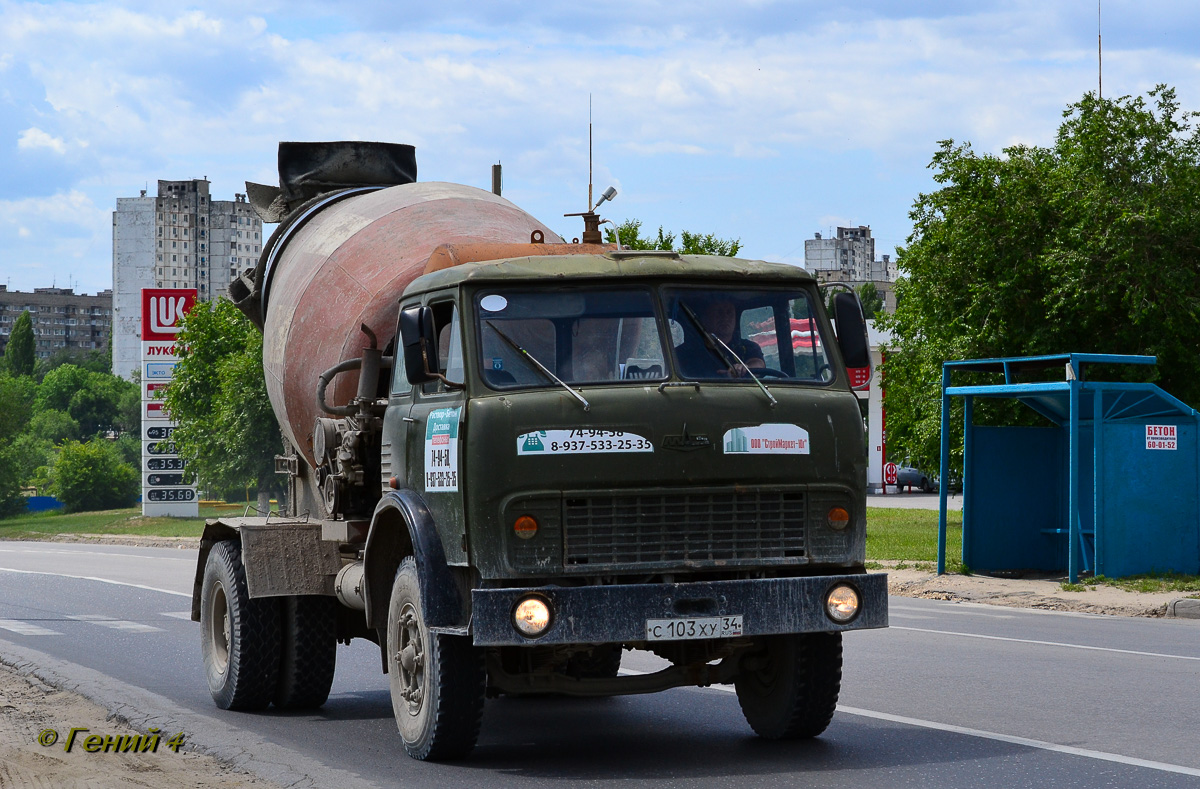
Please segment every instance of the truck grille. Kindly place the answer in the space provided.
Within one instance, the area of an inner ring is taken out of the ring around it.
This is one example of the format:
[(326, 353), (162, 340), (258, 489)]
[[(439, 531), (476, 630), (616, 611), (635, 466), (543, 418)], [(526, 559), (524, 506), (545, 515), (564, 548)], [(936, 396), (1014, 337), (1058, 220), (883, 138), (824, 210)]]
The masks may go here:
[(649, 493), (615, 496), (564, 497), (566, 566), (715, 566), (782, 561), (806, 556), (806, 500), (804, 492), (773, 492), (691, 491), (684, 493)]

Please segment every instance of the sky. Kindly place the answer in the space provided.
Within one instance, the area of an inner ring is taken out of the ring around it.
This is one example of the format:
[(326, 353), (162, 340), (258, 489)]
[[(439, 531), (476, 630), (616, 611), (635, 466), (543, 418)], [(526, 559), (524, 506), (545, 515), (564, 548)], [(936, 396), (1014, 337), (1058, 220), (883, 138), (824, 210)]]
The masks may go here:
[[(781, 2), (614, 0), (606, 2), (321, 2), (317, 0), (215, 0), (199, 5), (158, 1), (26, 3), (0, 0), (0, 282), (15, 291), (55, 285), (90, 294), (111, 286), (111, 227), (116, 198), (155, 192), (157, 179), (209, 178), (214, 199), (232, 199), (248, 181), (277, 184), (276, 147), (280, 140), (376, 140), (416, 145), (419, 180), (453, 181), (489, 189), (491, 164), (503, 164), (505, 196), (568, 238), (581, 234), (578, 219), (561, 216), (587, 208), (589, 99), (591, 103), (595, 195), (611, 184), (620, 194), (600, 212), (617, 222), (638, 218), (651, 235), (659, 226), (741, 240), (743, 257), (802, 264), (804, 240), (841, 226), (870, 225), (880, 256), (904, 245), (912, 229), (908, 214), (918, 194), (936, 189), (928, 164), (941, 139), (969, 141), (977, 151), (997, 153), (1014, 144), (1050, 145), (1066, 107), (1097, 87), (1097, 3), (1092, 0)], [(1103, 95), (1144, 94), (1160, 82), (1172, 85), (1186, 111), (1200, 107), (1200, 3), (1103, 0)]]

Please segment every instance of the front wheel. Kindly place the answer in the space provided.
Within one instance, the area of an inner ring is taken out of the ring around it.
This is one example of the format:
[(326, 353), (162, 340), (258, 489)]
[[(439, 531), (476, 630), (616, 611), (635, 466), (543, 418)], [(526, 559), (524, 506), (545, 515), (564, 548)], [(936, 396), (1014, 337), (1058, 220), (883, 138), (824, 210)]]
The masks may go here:
[(408, 556), (399, 566), (393, 585), (388, 616), (387, 643), (389, 682), (394, 713), (405, 749), (410, 757), (421, 760), (438, 760), (464, 757), (473, 749), (478, 735), (483, 710), (486, 676), (483, 652), (472, 645), (467, 637), (431, 633), (423, 618), (418, 569), (413, 558)]
[(744, 715), (751, 728), (760, 736), (769, 739), (795, 739), (815, 737), (823, 732), (832, 720), (840, 690), (842, 662), (841, 632), (775, 635), (764, 638), (762, 650), (746, 658), (750, 666), (735, 678), (735, 690)]
[(250, 599), (248, 592), (240, 545), (232, 541), (222, 541), (213, 546), (207, 558), (201, 589), (201, 645), (203, 662), (210, 692), (218, 708), (236, 710), (262, 710), (270, 704), (275, 691), (280, 659), (280, 616), (278, 602), (275, 598)]

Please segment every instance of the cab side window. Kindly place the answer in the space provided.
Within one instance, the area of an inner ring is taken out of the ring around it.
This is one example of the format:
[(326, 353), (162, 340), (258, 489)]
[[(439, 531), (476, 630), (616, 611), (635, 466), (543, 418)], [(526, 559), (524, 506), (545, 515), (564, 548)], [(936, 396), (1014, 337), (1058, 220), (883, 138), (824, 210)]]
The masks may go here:
[[(407, 377), (404, 356), (404, 351), (398, 322), (393, 347), (393, 359), (391, 393), (395, 395), (403, 395), (411, 392), (412, 386)], [(404, 305), (408, 308), (413, 305)]]
[[(462, 383), (464, 379), (464, 372), (461, 325), (457, 306), (452, 302), (443, 302), (430, 305), (433, 311), (436, 334), (438, 338), (438, 367), (450, 382)], [(425, 392), (437, 391), (444, 386), (439, 382), (435, 385), (426, 385)]]

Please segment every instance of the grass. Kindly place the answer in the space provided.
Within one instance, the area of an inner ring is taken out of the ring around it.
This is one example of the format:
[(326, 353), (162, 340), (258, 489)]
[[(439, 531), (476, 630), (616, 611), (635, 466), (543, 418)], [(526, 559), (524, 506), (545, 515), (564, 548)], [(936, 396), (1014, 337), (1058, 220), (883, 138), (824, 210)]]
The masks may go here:
[[(868, 569), (882, 569), (887, 566), (896, 569), (915, 569), (928, 572), (936, 571), (938, 522), (939, 513), (935, 510), (884, 508), (867, 508), (867, 530), (866, 551)], [(970, 574), (961, 562), (962, 544), (961, 511), (948, 511), (947, 519), (946, 572)]]
[(1084, 578), (1074, 584), (1063, 582), (1060, 587), (1065, 591), (1082, 592), (1103, 585), (1135, 592), (1200, 592), (1200, 576), (1179, 574), (1174, 572), (1166, 572), (1137, 575), (1114, 579), (1102, 575)]
[(241, 513), (246, 505), (206, 504), (199, 506), (199, 518), (158, 517), (142, 517), (140, 507), (115, 510), (73, 513), (51, 512), (22, 515), (0, 520), (0, 539), (38, 539), (60, 534), (96, 534), (177, 537), (199, 537), (202, 532), (205, 518)]

